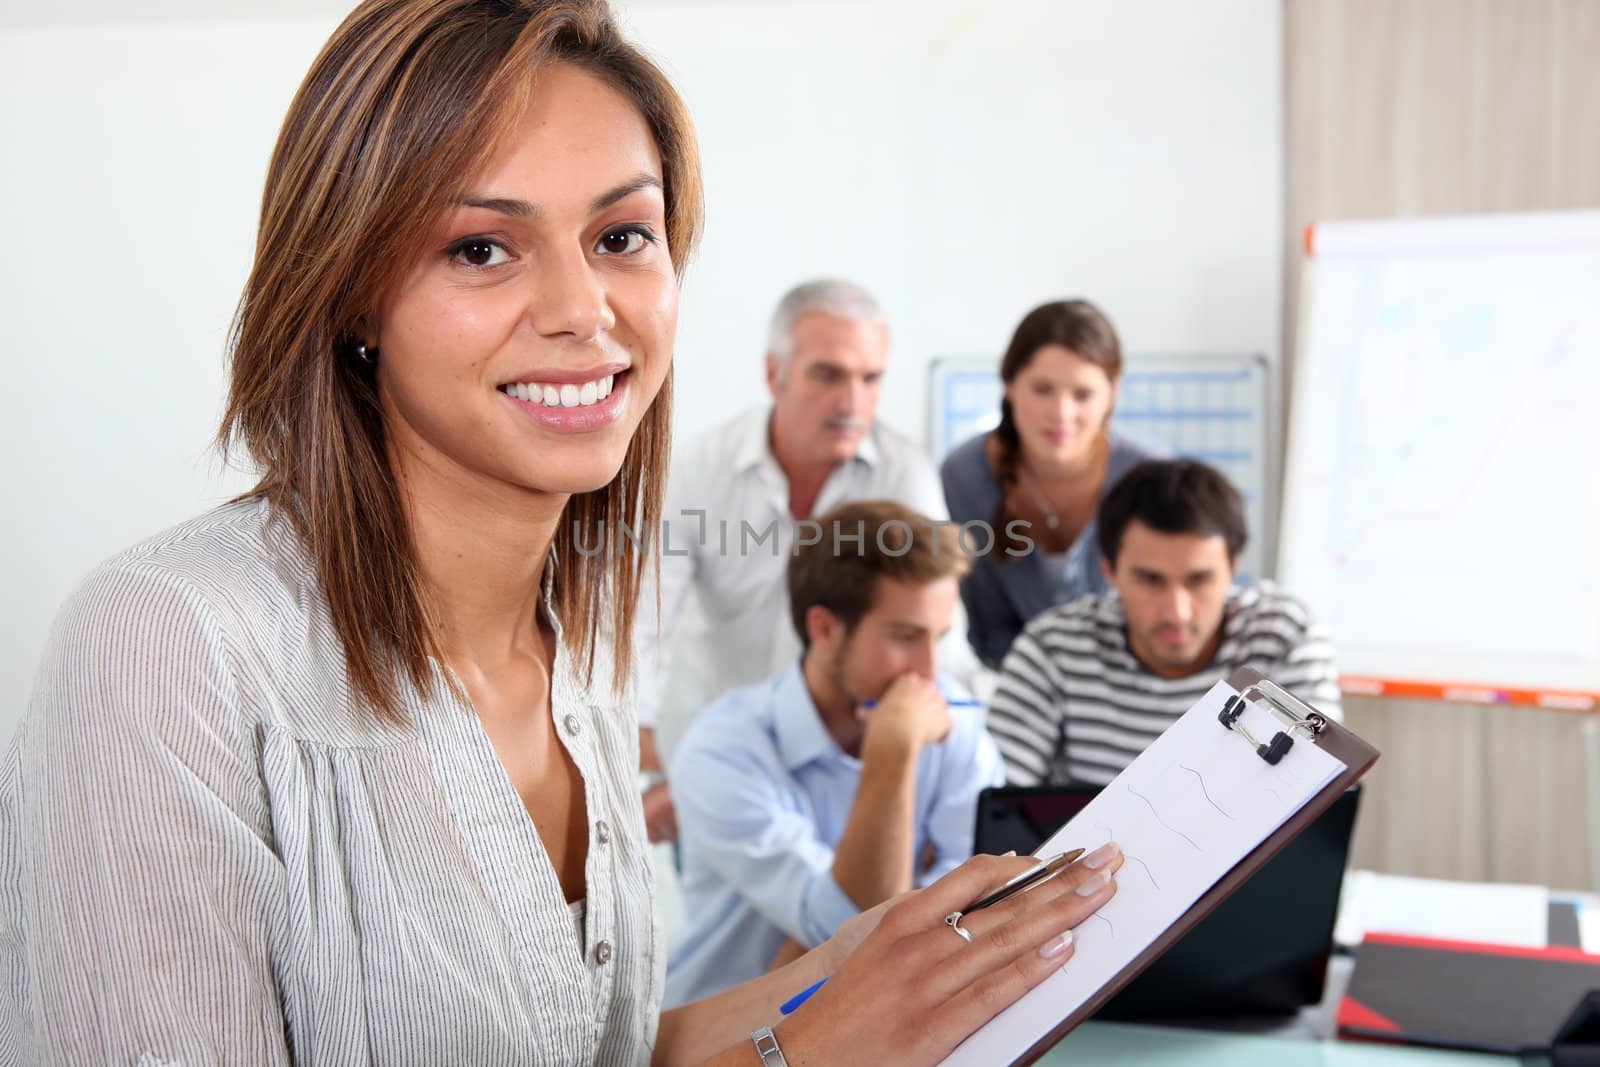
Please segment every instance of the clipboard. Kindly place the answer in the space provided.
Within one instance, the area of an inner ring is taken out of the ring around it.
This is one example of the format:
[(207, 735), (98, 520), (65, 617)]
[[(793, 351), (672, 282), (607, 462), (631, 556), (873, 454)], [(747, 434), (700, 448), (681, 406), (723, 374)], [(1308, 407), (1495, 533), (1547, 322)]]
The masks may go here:
[[(1196, 899), (1186, 911), (1068, 1015), (1009, 1062), (1015, 1067), (1031, 1065), (1097, 1010), (1229, 896), (1260, 867), (1332, 805), (1338, 797), (1369, 770), (1380, 757), (1376, 748), (1249, 667), (1237, 669), (1225, 681), (1238, 695), (1225, 701), (1215, 726), (1236, 735), (1239, 746), (1248, 745), (1265, 764), (1275, 767), (1295, 745), (1312, 744), (1345, 766), (1342, 770)], [(1256, 736), (1240, 720), (1245, 701), (1268, 711), (1279, 728), (1269, 736)]]

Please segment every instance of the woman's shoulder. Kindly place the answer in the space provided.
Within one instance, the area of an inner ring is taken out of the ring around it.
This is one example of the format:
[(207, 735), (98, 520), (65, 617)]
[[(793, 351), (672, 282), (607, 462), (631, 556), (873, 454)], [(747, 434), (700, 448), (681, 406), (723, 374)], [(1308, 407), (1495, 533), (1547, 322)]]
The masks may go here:
[(92, 570), (61, 607), (40, 660), (29, 715), (45, 722), (68, 723), (114, 713), (124, 720), (142, 719), (159, 728), (171, 708), (199, 702), (193, 695), (233, 693), (233, 665), (241, 648), (238, 620), (260, 616), (262, 576), (273, 572), (267, 560), (270, 520), (262, 503), (240, 502), (221, 507), (168, 529), (115, 555)]
[(948, 453), (940, 467), (941, 481), (951, 518), (959, 522), (989, 517), (998, 505), (1002, 494), (991, 468), (988, 453), (988, 433), (980, 433), (963, 442)]
[(1110, 455), (1109, 465), (1114, 477), (1145, 459), (1164, 459), (1172, 456), (1172, 450), (1163, 442), (1117, 430), (1110, 430), (1107, 435)]
[(964, 441), (949, 452), (941, 463), (941, 474), (947, 490), (954, 484), (969, 492), (985, 490), (993, 490), (997, 488), (988, 453), (989, 433), (980, 433)]
[(190, 595), (214, 606), (243, 600), (258, 608), (264, 600), (287, 597), (303, 602), (307, 584), (314, 584), (314, 569), (287, 520), (261, 499), (246, 499), (225, 504), (167, 529), (107, 559), (90, 572), (69, 603), (92, 600), (108, 586), (145, 585), (187, 590)]
[(53, 626), (47, 656), (79, 663), (83, 658), (132, 657), (149, 664), (176, 656), (217, 660), (241, 654), (247, 659), (291, 630), (303, 633), (320, 600), (314, 569), (288, 522), (261, 499), (228, 503), (161, 532), (121, 552), (95, 567), (64, 603)]
[[(206, 708), (219, 729), (241, 730), (246, 723), (264, 722), (295, 738), (347, 745), (368, 743), (377, 737), (377, 720), (353, 697), (342, 653), (312, 561), (287, 518), (266, 501), (251, 499), (227, 504), (172, 527), (108, 559), (90, 573), (59, 611), (35, 679), (33, 703), (41, 715), (113, 714), (148, 718), (152, 729), (164, 730), (196, 708)], [(174, 700), (139, 698), (140, 693), (182, 695)]]

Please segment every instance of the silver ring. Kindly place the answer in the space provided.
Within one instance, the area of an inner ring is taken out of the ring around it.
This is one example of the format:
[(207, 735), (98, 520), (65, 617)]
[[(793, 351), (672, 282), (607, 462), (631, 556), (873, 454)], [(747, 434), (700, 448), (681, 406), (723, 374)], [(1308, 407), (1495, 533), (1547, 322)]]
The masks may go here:
[(959, 911), (951, 913), (945, 917), (944, 921), (952, 930), (963, 938), (963, 940), (970, 944), (973, 939), (971, 933), (960, 925), (960, 921), (963, 917), (963, 913)]

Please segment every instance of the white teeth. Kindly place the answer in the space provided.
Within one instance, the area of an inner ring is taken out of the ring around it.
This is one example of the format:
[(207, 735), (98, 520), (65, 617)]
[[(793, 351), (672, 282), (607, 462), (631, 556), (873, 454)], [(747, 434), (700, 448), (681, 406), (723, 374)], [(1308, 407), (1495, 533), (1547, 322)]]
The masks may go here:
[(612, 374), (581, 384), (543, 385), (531, 382), (512, 383), (502, 387), (503, 392), (514, 398), (551, 407), (568, 407), (591, 406), (609, 397), (614, 390), (616, 376)]

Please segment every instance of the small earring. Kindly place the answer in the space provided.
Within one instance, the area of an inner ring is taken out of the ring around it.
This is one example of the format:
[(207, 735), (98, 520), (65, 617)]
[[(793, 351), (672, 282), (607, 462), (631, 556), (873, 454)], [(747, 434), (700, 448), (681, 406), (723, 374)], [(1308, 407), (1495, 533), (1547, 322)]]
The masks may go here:
[(352, 347), (353, 354), (361, 361), (370, 365), (377, 363), (378, 351), (376, 347), (370, 348), (363, 342), (355, 342)]

